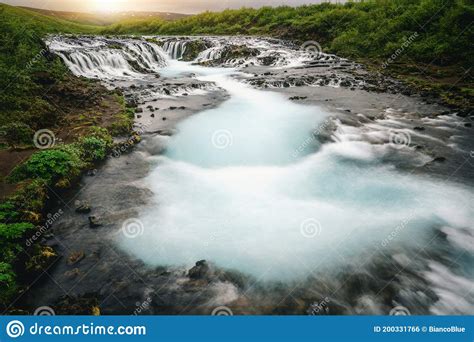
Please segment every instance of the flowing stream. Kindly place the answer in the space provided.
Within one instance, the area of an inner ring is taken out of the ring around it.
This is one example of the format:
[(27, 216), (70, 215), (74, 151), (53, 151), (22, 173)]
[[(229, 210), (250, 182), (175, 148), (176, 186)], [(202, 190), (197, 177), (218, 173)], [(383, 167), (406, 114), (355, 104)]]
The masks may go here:
[[(422, 174), (408, 172), (394, 167), (405, 159), (424, 160), (416, 152), (396, 149), (387, 141), (389, 130), (365, 133), (359, 128), (345, 126), (323, 107), (296, 103), (280, 93), (255, 89), (244, 82), (246, 75), (237, 68), (205, 67), (178, 60), (185, 50), (185, 45), (166, 43), (162, 48), (146, 41), (122, 42), (123, 50), (104, 49), (102, 41), (86, 41), (88, 49), (57, 39), (50, 45), (76, 74), (120, 83), (124, 79), (141, 81), (151, 76), (142, 74), (143, 70), (160, 72), (161, 77), (178, 79), (190, 75), (199, 81), (214, 85), (228, 94), (228, 99), (216, 107), (205, 109), (179, 122), (172, 136), (150, 135), (147, 140), (165, 142), (164, 152), (147, 156), (150, 171), (143, 181), (153, 194), (150, 202), (139, 209), (136, 219), (143, 230), (132, 238), (118, 234), (114, 240), (120, 248), (152, 267), (161, 266), (192, 267), (196, 261), (204, 259), (218, 267), (248, 274), (261, 283), (297, 283), (325, 272), (337, 275), (350, 265), (356, 270), (364, 269), (373, 258), (397, 259), (400, 268), (413, 269), (431, 285), (438, 298), (430, 309), (432, 313), (472, 312), (472, 278), (473, 238), (474, 196), (471, 187)], [(199, 58), (215, 56), (218, 45), (200, 53)], [(288, 64), (293, 65), (302, 58), (296, 54)], [(323, 131), (330, 131), (331, 139), (322, 139)], [(134, 59), (142, 70), (137, 70), (129, 60)], [(457, 309), (448, 309), (454, 301)]]

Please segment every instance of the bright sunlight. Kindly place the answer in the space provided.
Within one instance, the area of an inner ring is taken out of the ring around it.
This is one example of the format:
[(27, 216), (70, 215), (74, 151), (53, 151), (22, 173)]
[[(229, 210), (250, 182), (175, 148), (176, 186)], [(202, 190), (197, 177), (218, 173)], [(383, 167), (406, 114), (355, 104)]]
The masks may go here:
[(109, 12), (116, 12), (122, 10), (123, 1), (119, 0), (92, 0), (92, 10), (96, 12), (108, 13)]

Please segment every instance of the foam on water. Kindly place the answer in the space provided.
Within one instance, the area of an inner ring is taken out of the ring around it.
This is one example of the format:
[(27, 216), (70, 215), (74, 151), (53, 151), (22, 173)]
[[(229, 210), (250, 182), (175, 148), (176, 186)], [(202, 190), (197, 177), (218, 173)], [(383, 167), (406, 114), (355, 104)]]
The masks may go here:
[[(140, 40), (79, 37), (50, 37), (47, 43), (52, 51), (56, 52), (76, 75), (99, 79), (115, 84), (125, 79), (129, 83), (138, 83), (146, 77), (153, 82), (157, 70), (163, 78), (198, 77), (208, 87), (223, 87), (231, 97), (217, 108), (204, 111), (187, 119), (177, 126), (178, 133), (172, 137), (158, 136), (144, 141), (152, 170), (144, 182), (154, 193), (151, 203), (142, 209), (138, 216), (144, 227), (143, 235), (129, 239), (117, 231), (112, 234), (122, 248), (150, 265), (190, 266), (203, 258), (224, 268), (233, 268), (263, 280), (298, 281), (314, 272), (316, 279), (326, 279), (326, 270), (332, 270), (337, 277), (349, 268), (377, 261), (377, 271), (366, 269), (373, 283), (379, 271), (399, 272), (392, 260), (408, 271), (400, 275), (396, 298), (416, 307), (421, 303), (429, 304), (429, 312), (436, 314), (473, 314), (474, 299), (471, 293), (473, 281), (474, 194), (469, 186), (398, 171), (394, 167), (427, 165), (433, 158), (409, 145), (393, 147), (389, 142), (393, 130), (400, 130), (421, 141), (444, 143), (430, 134), (415, 131), (409, 117), (405, 118), (395, 109), (387, 108), (384, 118), (369, 121), (362, 112), (356, 115), (364, 124), (343, 123), (322, 108), (300, 105), (274, 93), (255, 90), (232, 79), (242, 61), (260, 66), (262, 57), (276, 57), (273, 68), (303, 65), (315, 57), (275, 41), (238, 37), (205, 37), (209, 47), (195, 61), (217, 59), (227, 44), (245, 45), (259, 49), (260, 55), (241, 60), (229, 60), (223, 64), (229, 68), (207, 68), (167, 58), (180, 58), (192, 36), (182, 41), (174, 37), (153, 37), (169, 44), (163, 48), (145, 39)], [(384, 300), (369, 292), (356, 299), (351, 291), (348, 305), (357, 313), (383, 313)], [(212, 283), (217, 295), (210, 304), (219, 305), (236, 300), (240, 291), (231, 283)], [(422, 119), (426, 125), (441, 130), (452, 130), (459, 126), (459, 119), (448, 115)], [(184, 87), (168, 90), (168, 97), (203, 91)], [(419, 293), (417, 283), (421, 280), (436, 297), (430, 302), (427, 295)], [(454, 150), (461, 151), (455, 146), (465, 136), (453, 134), (449, 139)], [(335, 56), (322, 54), (325, 61), (345, 61)], [(165, 96), (152, 89), (145, 97)]]
[[(347, 258), (355, 258), (370, 251), (378, 252), (389, 235), (391, 247), (398, 246), (420, 248), (428, 244), (435, 230), (445, 226), (472, 229), (473, 205), (472, 193), (456, 185), (398, 173), (391, 167), (378, 163), (382, 148), (389, 149), (388, 145), (374, 145), (360, 141), (352, 141), (355, 131), (347, 130), (347, 139), (343, 138), (344, 131), (338, 131), (336, 142), (320, 146), (316, 141), (302, 154), (294, 155), (299, 145), (311, 135), (313, 129), (327, 119), (330, 114), (319, 108), (296, 104), (277, 94), (251, 89), (233, 80), (226, 74), (216, 74), (216, 70), (194, 67), (192, 71), (224, 88), (231, 94), (230, 99), (219, 107), (196, 115), (178, 125), (178, 134), (170, 138), (164, 156), (154, 157), (155, 167), (145, 181), (155, 194), (153, 205), (143, 210), (140, 219), (144, 225), (144, 234), (134, 239), (121, 239), (122, 247), (151, 265), (193, 265), (197, 260), (204, 259), (226, 268), (233, 268), (264, 280), (288, 281), (304, 277), (321, 266), (342, 265)], [(173, 68), (186, 68), (188, 64), (174, 64)], [(222, 134), (221, 140), (215, 138), (216, 131)]]

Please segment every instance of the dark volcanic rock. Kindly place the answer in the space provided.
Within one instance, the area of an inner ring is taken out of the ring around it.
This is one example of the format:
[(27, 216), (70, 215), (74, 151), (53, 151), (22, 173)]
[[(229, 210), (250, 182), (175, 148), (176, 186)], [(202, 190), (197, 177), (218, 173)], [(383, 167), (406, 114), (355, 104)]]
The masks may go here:
[(102, 226), (102, 225), (99, 220), (100, 219), (95, 216), (89, 216), (88, 221), (89, 219), (89, 224), (90, 228), (96, 228)]
[(190, 41), (186, 44), (184, 53), (182, 55), (181, 60), (186, 61), (192, 61), (196, 59), (198, 57), (199, 53), (211, 47), (211, 44), (201, 39), (198, 40)]
[(76, 210), (74, 210), (78, 213), (90, 213), (91, 211), (91, 209), (89, 203), (86, 201), (77, 201), (76, 204)]
[(210, 268), (206, 261), (207, 260), (201, 260), (197, 262), (196, 261), (196, 265), (188, 271), (188, 277), (192, 279), (204, 279), (209, 277), (210, 273)]

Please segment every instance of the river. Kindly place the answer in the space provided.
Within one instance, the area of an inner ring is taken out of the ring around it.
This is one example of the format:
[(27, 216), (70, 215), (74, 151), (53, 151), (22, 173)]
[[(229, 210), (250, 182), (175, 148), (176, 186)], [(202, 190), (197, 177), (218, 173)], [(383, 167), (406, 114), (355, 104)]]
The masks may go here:
[[(78, 275), (71, 275), (71, 266), (64, 261), (53, 269), (51, 276), (58, 288), (44, 295), (49, 282), (37, 287), (32, 305), (59, 305), (65, 294), (78, 300), (86, 294), (96, 296), (104, 313), (130, 313), (147, 301), (146, 314), (209, 314), (214, 307), (227, 306), (236, 314), (387, 314), (395, 307), (407, 308), (413, 314), (473, 314), (474, 308), (473, 240), (474, 196), (468, 173), (453, 179), (451, 167), (436, 165), (436, 157), (415, 145), (438, 146), (437, 152), (449, 149), (462, 160), (469, 157), (470, 141), (453, 115), (413, 115), (413, 111), (443, 110), (411, 98), (403, 110), (388, 107), (391, 94), (379, 95), (361, 88), (359, 97), (345, 97), (341, 84), (349, 78), (353, 87), (363, 87), (366, 81), (340, 71), (322, 86), (306, 77), (316, 69), (308, 67), (315, 57), (278, 41), (250, 38), (232, 38), (229, 43), (219, 38), (192, 62), (181, 61), (188, 39), (167, 38), (163, 46), (151, 40), (52, 37), (48, 44), (78, 76), (101, 79), (109, 88), (120, 87), (144, 109), (135, 122), (145, 140), (136, 150), (109, 161), (95, 177), (86, 179), (76, 198), (90, 200), (105, 227), (93, 230), (70, 208), (57, 224), (54, 241), (65, 254), (84, 250), (86, 258), (74, 266)], [(202, 62), (221, 59), (227, 45), (243, 43), (260, 50), (260, 54), (219, 61), (220, 66)], [(323, 68), (337, 70), (335, 64), (354, 71), (358, 66), (332, 55), (322, 55)], [(328, 91), (339, 103), (330, 107), (314, 99)], [(357, 106), (368, 106), (369, 100), (384, 104), (364, 111)], [(274, 56), (273, 63), (262, 63), (262, 57)], [(447, 130), (457, 139), (446, 144)], [(298, 88), (301, 100), (290, 95)]]

